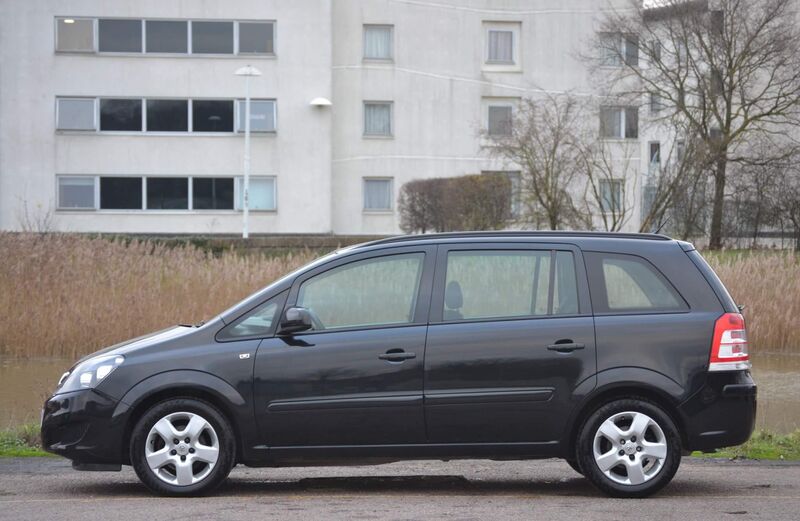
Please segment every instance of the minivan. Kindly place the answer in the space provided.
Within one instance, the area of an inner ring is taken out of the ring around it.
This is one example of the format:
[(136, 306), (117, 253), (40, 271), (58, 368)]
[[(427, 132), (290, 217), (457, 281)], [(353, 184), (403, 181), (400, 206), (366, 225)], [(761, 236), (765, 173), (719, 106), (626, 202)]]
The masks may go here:
[(236, 464), (259, 467), (379, 464), (402, 460), (448, 460), (462, 458), (505, 460), (561, 458), (603, 492), (616, 497), (646, 497), (665, 486), (676, 472), (683, 454), (745, 443), (754, 429), (757, 388), (752, 378), (744, 319), (740, 310), (714, 272), (691, 244), (652, 234), (553, 232), (472, 232), (394, 237), (341, 249), (287, 275), (202, 325), (176, 327), (109, 347), (79, 361), (63, 375), (53, 396), (44, 405), (41, 433), (44, 449), (71, 459), (76, 470), (119, 470), (129, 464), (149, 490), (166, 495), (198, 495), (218, 487)]

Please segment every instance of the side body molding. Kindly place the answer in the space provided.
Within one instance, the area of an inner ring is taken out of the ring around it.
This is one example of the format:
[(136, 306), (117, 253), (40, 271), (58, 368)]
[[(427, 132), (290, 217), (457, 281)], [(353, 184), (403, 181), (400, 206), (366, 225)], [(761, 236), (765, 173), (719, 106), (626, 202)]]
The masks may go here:
[(180, 390), (207, 394), (213, 396), (217, 402), (225, 408), (224, 413), (229, 417), (238, 436), (238, 444), (240, 453), (246, 460), (256, 437), (253, 418), (253, 410), (239, 391), (226, 381), (207, 372), (195, 370), (175, 370), (157, 374), (143, 380), (132, 387), (121, 399), (113, 412), (112, 419), (115, 423), (124, 422), (129, 423), (128, 428), (132, 428), (130, 413), (151, 396), (174, 389), (176, 397), (180, 395)]

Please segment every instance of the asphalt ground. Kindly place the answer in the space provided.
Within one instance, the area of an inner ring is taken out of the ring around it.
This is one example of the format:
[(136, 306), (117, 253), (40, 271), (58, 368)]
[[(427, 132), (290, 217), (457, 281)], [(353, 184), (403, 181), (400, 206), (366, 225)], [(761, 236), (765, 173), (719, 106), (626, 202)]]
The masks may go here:
[(719, 519), (800, 520), (800, 463), (720, 461), (685, 458), (673, 482), (654, 497), (638, 500), (610, 499), (600, 494), (561, 460), (506, 462), (471, 460), (447, 462), (405, 462), (377, 466), (268, 469), (235, 468), (227, 482), (211, 496), (200, 498), (164, 498), (150, 495), (128, 466), (121, 472), (74, 472), (66, 460), (51, 458), (0, 459), (0, 520), (99, 520), (132, 521), (239, 519), (321, 520), (430, 519), (454, 520), (523, 519), (568, 520), (712, 520)]

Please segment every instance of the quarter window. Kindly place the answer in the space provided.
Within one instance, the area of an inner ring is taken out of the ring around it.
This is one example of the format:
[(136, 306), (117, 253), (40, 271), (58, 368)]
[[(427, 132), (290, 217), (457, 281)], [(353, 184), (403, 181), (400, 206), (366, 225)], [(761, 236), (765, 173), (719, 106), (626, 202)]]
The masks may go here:
[(142, 20), (102, 19), (98, 20), (98, 50), (101, 52), (117, 52), (142, 53)]
[(151, 53), (187, 53), (187, 22), (183, 21), (160, 21), (148, 20), (145, 27), (146, 31), (146, 52)]
[(139, 99), (100, 99), (100, 131), (142, 131), (142, 101)]
[(58, 130), (95, 130), (95, 99), (73, 99), (59, 98), (57, 101), (57, 121), (56, 125)]
[(233, 22), (224, 22), (192, 21), (192, 52), (198, 54), (233, 54)]
[(285, 293), (275, 297), (260, 305), (243, 316), (237, 319), (222, 331), (220, 335), (221, 339), (228, 339), (258, 336), (263, 336), (272, 332), (285, 297)]
[(574, 260), (571, 252), (481, 250), (477, 251), (452, 251), (448, 253), (445, 286), (443, 317), (445, 321), (573, 314), (578, 314), (577, 289)]
[(94, 20), (88, 19), (61, 18), (56, 20), (56, 50), (64, 52), (94, 52)]
[(377, 258), (359, 261), (335, 268), (309, 279), (301, 285), (296, 305), (310, 309), (319, 319), (324, 329), (332, 329), (386, 325), (409, 324), (413, 322), (423, 265), (424, 253), (411, 253)]
[(668, 281), (656, 269), (652, 264), (639, 256), (591, 252), (586, 254), (592, 285), (601, 287), (592, 289), (593, 303), (596, 312), (604, 313), (626, 313), (668, 311), (679, 311), (687, 309), (687, 305)]

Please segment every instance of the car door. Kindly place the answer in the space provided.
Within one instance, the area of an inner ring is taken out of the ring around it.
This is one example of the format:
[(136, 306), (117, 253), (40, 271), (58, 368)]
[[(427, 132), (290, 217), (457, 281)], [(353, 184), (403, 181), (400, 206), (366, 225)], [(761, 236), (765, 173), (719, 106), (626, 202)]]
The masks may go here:
[(596, 370), (594, 330), (583, 260), (577, 248), (566, 244), (497, 243), (440, 246), (431, 306), (431, 317), (426, 346), (425, 373), (425, 410), (428, 438), (431, 443), (552, 442), (560, 438), (575, 399), (574, 394), (577, 386), (593, 386)]
[(257, 353), (254, 370), (254, 398), (256, 418), (263, 442), (270, 447), (403, 444), (424, 442), (425, 436), (422, 396), (424, 348), (436, 247), (394, 247), (375, 252), (344, 256), (302, 275), (293, 283), (285, 307), (297, 306), (309, 309), (318, 319), (316, 329), (288, 336), (276, 336), (262, 341)]

